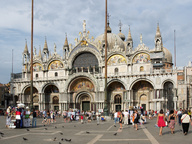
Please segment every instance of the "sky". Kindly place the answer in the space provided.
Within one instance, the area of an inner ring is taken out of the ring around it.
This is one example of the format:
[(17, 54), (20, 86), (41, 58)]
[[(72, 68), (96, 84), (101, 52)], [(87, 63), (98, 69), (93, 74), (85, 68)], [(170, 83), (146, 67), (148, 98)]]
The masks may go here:
[[(192, 0), (116, 0), (108, 0), (108, 12), (110, 16), (109, 20), (112, 33), (119, 34), (119, 20), (122, 24), (122, 32), (127, 38), (130, 25), (133, 42), (133, 47), (136, 48), (140, 42), (140, 33), (143, 37), (143, 42), (150, 49), (154, 49), (154, 41), (157, 25), (159, 23), (161, 33), (163, 41), (163, 46), (167, 48), (172, 54), (174, 63), (174, 29), (176, 32), (176, 66), (179, 67), (187, 66), (192, 59), (192, 21), (191, 17), (192, 11)], [(105, 0), (34, 0), (34, 40), (33, 44), (36, 48), (38, 53), (40, 47), (43, 49), (45, 38), (46, 36), (49, 51), (54, 52), (54, 43), (57, 45), (57, 53), (62, 54), (62, 49), (65, 41), (66, 33), (68, 38), (68, 42), (74, 45), (75, 43), (74, 39), (79, 37), (79, 32), (83, 32), (83, 20), (86, 20), (86, 29), (90, 31), (90, 36), (95, 38), (104, 33), (105, 21)], [(12, 70), (12, 63), (13, 65), (13, 73), (22, 73), (22, 54), (24, 50), (26, 41), (30, 52), (31, 32), (31, 0), (0, 0), (0, 53), (1, 51), (0, 60), (0, 83), (9, 83)]]

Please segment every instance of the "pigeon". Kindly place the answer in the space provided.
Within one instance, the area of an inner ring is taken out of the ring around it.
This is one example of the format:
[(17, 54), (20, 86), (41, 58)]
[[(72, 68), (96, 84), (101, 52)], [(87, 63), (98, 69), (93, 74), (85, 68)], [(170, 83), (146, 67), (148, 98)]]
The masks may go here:
[(76, 125), (73, 126), (76, 127)]
[(25, 130), (29, 131), (31, 130), (27, 129)]
[(98, 123), (97, 125), (99, 125)]
[(64, 128), (64, 126), (61, 127)]
[(56, 125), (55, 128), (56, 129), (57, 129)]
[(29, 140), (27, 138), (23, 137), (23, 139), (24, 141)]
[(61, 142), (58, 143), (61, 144)]
[(55, 141), (56, 141), (56, 137), (52, 140)]
[(86, 131), (87, 134), (91, 133), (87, 131)]
[(116, 125), (113, 126), (116, 127)]
[(61, 135), (64, 135), (62, 134), (64, 133), (60, 132)]
[(44, 129), (47, 130), (47, 128)]
[(115, 137), (117, 134), (118, 133), (114, 133)]
[(1, 135), (4, 135), (4, 133), (0, 132)]
[(70, 142), (72, 140), (70, 139), (65, 139), (65, 141)]
[(61, 141), (65, 140), (63, 139), (62, 137)]

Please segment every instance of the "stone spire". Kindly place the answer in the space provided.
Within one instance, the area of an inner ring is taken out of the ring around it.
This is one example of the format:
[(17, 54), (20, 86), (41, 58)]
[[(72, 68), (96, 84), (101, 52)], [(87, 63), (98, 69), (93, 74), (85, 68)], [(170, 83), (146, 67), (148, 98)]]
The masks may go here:
[(67, 36), (67, 35), (66, 33), (65, 44), (64, 42), (64, 47), (69, 48)]
[(28, 54), (29, 52), (28, 51), (27, 40), (25, 40), (26, 42), (25, 41), (25, 46), (24, 53)]
[(154, 37), (161, 37), (161, 35), (159, 27), (159, 22), (157, 25), (156, 36)]
[(161, 35), (159, 26), (159, 22), (157, 25), (157, 28), (155, 38), (155, 51), (162, 51), (163, 49), (163, 44)]
[(131, 31), (130, 30), (130, 25), (129, 27), (129, 31), (127, 41), (132, 41)]
[(47, 50), (48, 52), (48, 49), (46, 37), (45, 36), (45, 41), (43, 51)]
[(39, 56), (41, 59), (41, 46), (39, 46)]

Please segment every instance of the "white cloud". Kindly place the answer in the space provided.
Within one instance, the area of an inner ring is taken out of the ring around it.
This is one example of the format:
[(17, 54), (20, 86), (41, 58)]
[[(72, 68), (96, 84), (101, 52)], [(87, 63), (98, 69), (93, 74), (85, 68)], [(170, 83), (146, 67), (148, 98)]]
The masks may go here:
[[(134, 42), (134, 46), (137, 46), (139, 42), (139, 37), (142, 32), (144, 42), (151, 50), (154, 46), (154, 40), (157, 23), (160, 22), (160, 30), (162, 34), (164, 46), (170, 50), (173, 54), (174, 41), (173, 40), (174, 29), (176, 29), (177, 43), (177, 65), (182, 66), (186, 65), (191, 58), (190, 52), (192, 53), (191, 47), (192, 43), (191, 39), (192, 27), (191, 29), (192, 21), (190, 15), (192, 12), (192, 1), (190, 0), (147, 0), (118, 0), (120, 1), (112, 0), (108, 0), (108, 11), (111, 15), (110, 20), (110, 24), (113, 33), (118, 33), (119, 29), (118, 25), (120, 19), (123, 24), (122, 31), (127, 38), (129, 25), (131, 26), (131, 31)], [(43, 49), (45, 36), (47, 37), (49, 50), (53, 51), (54, 42), (57, 46), (57, 51), (62, 52), (62, 48), (65, 40), (65, 32), (68, 35), (69, 43), (74, 44), (74, 39), (79, 36), (78, 34), (82, 29), (82, 24), (83, 20), (87, 20), (87, 30), (89, 30), (91, 36), (97, 37), (104, 32), (104, 28), (105, 0), (40, 0), (34, 0), (34, 45), (38, 49), (40, 44), (42, 50)], [(7, 0), (5, 1), (1, 1), (0, 10), (1, 15), (0, 16), (0, 47), (2, 54), (0, 58), (0, 67), (6, 71), (5, 73), (1, 74), (1, 80), (0, 82), (5, 83), (9, 81), (7, 78), (10, 72), (8, 69), (11, 68), (10, 60), (12, 49), (14, 49), (14, 57), (16, 65), (14, 67), (15, 72), (21, 72), (22, 62), (22, 54), (25, 44), (25, 39), (27, 39), (29, 49), (30, 47), (31, 17), (31, 0)]]

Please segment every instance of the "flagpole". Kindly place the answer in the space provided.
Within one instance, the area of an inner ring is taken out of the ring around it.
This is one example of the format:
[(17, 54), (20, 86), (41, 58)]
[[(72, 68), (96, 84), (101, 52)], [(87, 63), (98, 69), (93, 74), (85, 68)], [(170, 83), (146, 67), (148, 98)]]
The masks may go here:
[(31, 65), (30, 69), (31, 77), (31, 85), (30, 90), (31, 104), (31, 111), (33, 108), (33, 4), (34, 4), (33, 0), (32, 1), (32, 6), (31, 21)]
[(104, 111), (106, 117), (108, 114), (108, 108), (107, 93), (107, 0), (105, 0), (105, 96), (104, 107)]

